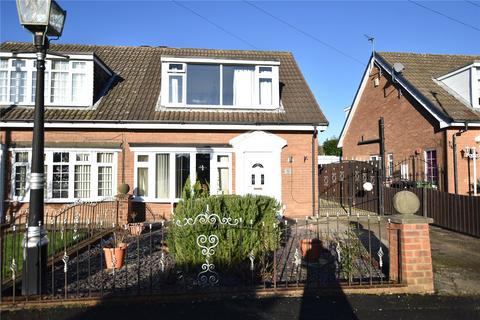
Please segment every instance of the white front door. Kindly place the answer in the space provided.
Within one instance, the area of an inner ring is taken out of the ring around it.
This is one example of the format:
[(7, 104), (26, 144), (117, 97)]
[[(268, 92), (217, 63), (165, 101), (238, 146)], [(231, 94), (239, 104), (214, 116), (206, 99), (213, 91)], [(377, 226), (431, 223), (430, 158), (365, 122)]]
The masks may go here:
[(272, 184), (272, 152), (245, 152), (245, 166), (244, 170), (245, 174), (245, 186), (247, 186), (246, 193), (260, 195), (275, 196)]

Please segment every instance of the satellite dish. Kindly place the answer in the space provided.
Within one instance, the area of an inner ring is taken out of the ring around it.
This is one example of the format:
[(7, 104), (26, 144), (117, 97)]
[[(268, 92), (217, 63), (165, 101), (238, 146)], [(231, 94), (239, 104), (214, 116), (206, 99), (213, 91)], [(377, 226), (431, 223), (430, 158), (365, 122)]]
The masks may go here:
[(401, 73), (405, 68), (403, 64), (398, 62), (396, 62), (395, 64), (394, 62), (393, 68), (396, 73)]

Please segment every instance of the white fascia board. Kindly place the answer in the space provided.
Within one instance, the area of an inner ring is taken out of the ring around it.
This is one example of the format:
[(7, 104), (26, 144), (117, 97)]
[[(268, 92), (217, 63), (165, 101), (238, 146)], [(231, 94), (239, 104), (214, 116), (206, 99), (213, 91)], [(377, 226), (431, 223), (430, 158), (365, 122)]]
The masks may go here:
[(253, 60), (231, 59), (215, 58), (193, 57), (183, 57), (161, 56), (161, 62), (165, 62), (192, 63), (204, 63), (227, 64), (241, 64), (262, 65), (280, 65), (280, 61), (266, 60)]
[(480, 123), (472, 123), (467, 120), (464, 121), (466, 122), (454, 122), (450, 123), (445, 127), (465, 127), (465, 124), (468, 123), (468, 127), (480, 127)]
[[(30, 59), (36, 59), (36, 53), (32, 52), (33, 53), (26, 53), (4, 52), (0, 52), (0, 57), (9, 58)], [(79, 54), (75, 54), (61, 53), (67, 55), (68, 55), (69, 59), (74, 60), (80, 60), (93, 61), (95, 56), (91, 53)], [(52, 55), (47, 53), (46, 59), (66, 59), (57, 55)]]
[(142, 153), (143, 152), (153, 152), (164, 153), (185, 152), (208, 153), (208, 154), (219, 153), (224, 153), (228, 154), (234, 152), (232, 147), (228, 148), (224, 147), (213, 147), (209, 148), (203, 147), (164, 147), (146, 146), (147, 147), (138, 146), (136, 147), (129, 147), (130, 151)]
[(360, 86), (357, 91), (353, 102), (348, 114), (345, 124), (340, 136), (337, 146), (340, 148), (343, 146), (343, 142), (346, 132), (347, 132), (352, 120), (354, 114), (356, 110), (362, 95), (368, 79), (370, 75), (370, 71), (372, 70), (374, 61), (374, 57), (372, 56), (367, 67), (366, 67)]
[[(122, 129), (126, 130), (130, 129), (135, 130), (148, 130), (152, 129), (165, 130), (226, 130), (230, 131), (239, 130), (261, 130), (284, 131), (314, 131), (316, 129), (321, 132), (326, 130), (327, 126), (303, 125), (252, 125), (220, 124), (187, 124), (165, 123), (124, 123), (80, 122), (45, 122), (45, 128), (92, 129)], [(0, 122), (0, 128), (33, 128), (33, 122)]]

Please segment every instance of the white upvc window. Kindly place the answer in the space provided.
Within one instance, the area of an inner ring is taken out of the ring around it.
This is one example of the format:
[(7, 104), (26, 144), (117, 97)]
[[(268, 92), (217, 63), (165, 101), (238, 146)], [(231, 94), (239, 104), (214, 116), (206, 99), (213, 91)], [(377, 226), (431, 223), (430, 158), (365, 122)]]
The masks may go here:
[(231, 151), (220, 149), (182, 148), (149, 148), (135, 147), (131, 149), (135, 152), (134, 169), (134, 195), (136, 201), (163, 202), (169, 203), (178, 202), (182, 195), (187, 179), (190, 178), (191, 185), (198, 181), (201, 187), (209, 190), (210, 194), (228, 194), (232, 191)]
[(394, 173), (394, 164), (393, 153), (392, 155), (391, 153), (387, 155), (388, 164), (388, 172), (387, 170), (388, 177), (393, 177)]
[(170, 107), (207, 108), (236, 109), (275, 109), (280, 107), (279, 86), (279, 63), (274, 61), (256, 61), (236, 60), (171, 58), (165, 57), (162, 61), (162, 73), (161, 106)]
[[(86, 200), (97, 200), (114, 195), (116, 188), (117, 157), (118, 151), (113, 151), (109, 149), (57, 149), (47, 148), (45, 151), (45, 164), (44, 168), (46, 181), (44, 195), (46, 202), (72, 202), (79, 199)], [(29, 183), (31, 150), (26, 148), (18, 148), (12, 150), (13, 161), (12, 168), (12, 199), (18, 201), (28, 201), (29, 197)]]
[[(48, 58), (45, 62), (45, 106), (85, 107), (93, 105), (93, 74), (94, 62), (92, 56), (87, 56), (83, 57), (77, 56), (76, 58), (66, 59), (54, 59)], [(17, 58), (10, 57), (5, 53), (0, 53), (0, 105), (19, 105), (32, 106), (35, 104), (36, 88), (36, 61), (33, 57), (23, 58)]]
[(400, 168), (401, 178), (404, 180), (409, 180), (409, 167), (408, 163), (404, 162), (402, 162)]

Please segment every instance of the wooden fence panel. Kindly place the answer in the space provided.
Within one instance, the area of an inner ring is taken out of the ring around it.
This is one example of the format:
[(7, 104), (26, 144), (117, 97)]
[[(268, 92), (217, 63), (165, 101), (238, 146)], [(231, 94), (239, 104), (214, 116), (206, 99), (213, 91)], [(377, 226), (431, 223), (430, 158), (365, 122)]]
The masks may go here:
[[(420, 208), (417, 213), (419, 215), (425, 215), (434, 219), (434, 225), (476, 237), (480, 237), (480, 197), (457, 195), (444, 192), (433, 189), (419, 189), (407, 189), (419, 196), (420, 202)], [(398, 214), (393, 205), (393, 198), (396, 192), (401, 190), (384, 186), (385, 208), (385, 214)]]

